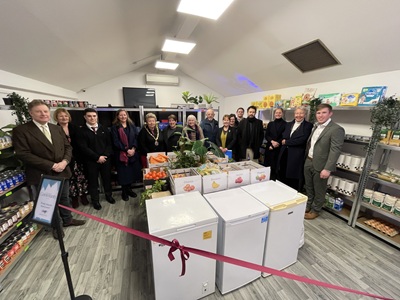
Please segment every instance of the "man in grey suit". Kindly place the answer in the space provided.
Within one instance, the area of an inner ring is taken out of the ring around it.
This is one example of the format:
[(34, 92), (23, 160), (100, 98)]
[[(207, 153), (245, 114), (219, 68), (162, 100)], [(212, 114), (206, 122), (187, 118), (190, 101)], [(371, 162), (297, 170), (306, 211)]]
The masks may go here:
[(331, 120), (331, 116), (333, 115), (332, 108), (329, 104), (319, 104), (316, 110), (316, 118), (318, 122), (315, 124), (314, 129), (308, 141), (308, 150), (306, 153), (307, 156), (304, 167), (305, 185), (308, 198), (307, 206), (305, 215), (305, 219), (315, 219), (319, 214), (325, 202), (325, 196), (328, 178), (336, 168), (336, 163), (341, 151), (344, 140), (345, 132), (343, 128)]
[[(50, 117), (50, 111), (48, 105), (41, 100), (33, 100), (28, 105), (28, 110), (33, 120), (14, 128), (12, 138), (16, 156), (24, 163), (27, 183), (32, 189), (36, 196), (38, 187), (42, 174), (63, 177), (67, 179), (71, 176), (71, 171), (68, 165), (71, 160), (72, 154), (72, 148), (67, 139), (65, 134), (60, 126), (49, 123)], [(73, 226), (79, 226), (85, 224), (85, 221), (74, 219), (69, 210), (60, 208), (59, 211), (64, 227)], [(70, 207), (69, 194), (69, 181), (65, 180), (60, 200), (60, 204)], [(56, 230), (53, 229), (54, 238), (58, 238)]]

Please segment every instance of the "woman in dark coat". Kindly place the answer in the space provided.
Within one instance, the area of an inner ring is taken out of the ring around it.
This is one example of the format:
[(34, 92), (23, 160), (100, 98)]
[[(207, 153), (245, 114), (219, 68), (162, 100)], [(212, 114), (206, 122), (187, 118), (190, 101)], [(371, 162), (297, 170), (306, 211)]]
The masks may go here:
[(284, 183), (301, 192), (301, 190), (304, 183), (303, 166), (304, 168), (305, 153), (308, 139), (311, 133), (313, 126), (311, 123), (306, 121), (305, 118), (307, 111), (304, 107), (298, 107), (295, 111), (295, 119), (292, 121), (287, 123), (282, 138), (282, 148), (281, 146), (278, 162), (278, 179)]
[(141, 157), (142, 167), (147, 167), (147, 154), (154, 152), (164, 152), (164, 144), (163, 137), (159, 128), (157, 124), (157, 119), (154, 113), (149, 113), (145, 115), (146, 123), (142, 128), (139, 133), (138, 140), (139, 149)]
[(266, 146), (264, 161), (264, 166), (271, 166), (271, 179), (275, 180), (277, 176), (277, 165), (278, 157), (280, 152), (282, 137), (282, 135), (285, 129), (286, 122), (283, 118), (284, 112), (282, 108), (277, 108), (274, 112), (274, 121), (269, 122), (266, 129), (265, 136), (265, 140), (267, 141)]
[(162, 135), (166, 152), (170, 152), (178, 150), (176, 148), (179, 138), (181, 137), (182, 131), (182, 127), (177, 127), (177, 117), (172, 114), (167, 117), (169, 118), (168, 119), (169, 125), (162, 131)]
[(111, 134), (115, 151), (116, 169), (117, 169), (118, 181), (122, 188), (122, 198), (124, 201), (128, 201), (129, 197), (137, 197), (136, 193), (132, 191), (131, 186), (132, 183), (140, 179), (141, 171), (139, 156), (136, 150), (138, 146), (136, 135), (136, 128), (133, 122), (130, 118), (127, 111), (123, 109), (117, 110), (117, 112), (111, 128)]
[(230, 126), (230, 116), (228, 115), (224, 115), (223, 118), (223, 126), (219, 128), (217, 133), (216, 140), (216, 145), (220, 148), (223, 153), (226, 153), (227, 150), (233, 150), (236, 145), (236, 132), (235, 128)]

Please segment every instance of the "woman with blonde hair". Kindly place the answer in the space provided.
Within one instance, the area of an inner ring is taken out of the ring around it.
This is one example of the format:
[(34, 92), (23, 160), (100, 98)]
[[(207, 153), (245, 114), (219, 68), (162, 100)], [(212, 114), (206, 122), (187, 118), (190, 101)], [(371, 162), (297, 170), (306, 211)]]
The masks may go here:
[(72, 154), (73, 158), (69, 164), (72, 174), (70, 181), (69, 195), (72, 199), (71, 204), (73, 208), (79, 207), (79, 197), (82, 204), (85, 205), (90, 204), (86, 196), (88, 193), (88, 182), (84, 175), (83, 168), (83, 158), (79, 154), (77, 140), (77, 136), (80, 129), (79, 127), (71, 123), (72, 119), (68, 111), (64, 108), (59, 108), (54, 111), (53, 118), (56, 123), (57, 121), (57, 125), (61, 126), (68, 140), (73, 148)]
[(187, 121), (186, 125), (183, 130), (184, 134), (184, 136), (188, 138), (192, 141), (194, 141), (204, 139), (204, 136), (203, 131), (199, 125), (195, 116), (194, 115), (190, 115), (187, 117)]
[(135, 181), (140, 180), (140, 174), (141, 170), (139, 156), (138, 152), (136, 150), (138, 146), (136, 134), (136, 128), (127, 111), (123, 109), (119, 109), (117, 112), (111, 128), (111, 134), (115, 151), (115, 157), (118, 181), (122, 188), (122, 200), (129, 201), (129, 197), (137, 197), (136, 193), (132, 191), (131, 184)]
[(147, 154), (154, 152), (164, 152), (164, 144), (163, 137), (159, 128), (157, 124), (157, 119), (156, 115), (152, 113), (148, 113), (145, 117), (146, 122), (139, 133), (138, 140), (139, 149), (142, 163), (142, 167), (147, 167)]

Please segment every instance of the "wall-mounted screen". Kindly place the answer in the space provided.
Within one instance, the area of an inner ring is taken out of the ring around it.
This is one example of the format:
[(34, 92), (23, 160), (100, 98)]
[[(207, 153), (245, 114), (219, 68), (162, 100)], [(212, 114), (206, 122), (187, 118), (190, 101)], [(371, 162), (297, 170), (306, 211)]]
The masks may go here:
[(124, 106), (127, 107), (137, 107), (141, 106), (148, 107), (157, 107), (156, 102), (155, 88), (141, 88), (127, 87), (123, 87), (123, 94)]

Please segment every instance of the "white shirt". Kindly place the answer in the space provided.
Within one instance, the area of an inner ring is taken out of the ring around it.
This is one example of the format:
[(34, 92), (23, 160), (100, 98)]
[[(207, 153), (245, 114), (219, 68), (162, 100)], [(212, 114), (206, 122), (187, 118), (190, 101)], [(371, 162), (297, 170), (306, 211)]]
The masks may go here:
[(329, 118), (325, 123), (321, 124), (316, 123), (317, 127), (314, 131), (311, 138), (311, 145), (308, 153), (308, 157), (313, 158), (313, 156), (314, 146), (319, 137), (327, 125), (331, 122), (331, 118)]
[(295, 122), (291, 130), (290, 137), (296, 129), (301, 125), (303, 121), (299, 122), (295, 121)]
[(86, 125), (89, 129), (93, 131), (93, 129), (94, 127), (96, 132), (98, 128), (98, 123), (94, 124), (96, 125), (91, 125), (87, 123), (86, 124)]
[(43, 131), (42, 127), (43, 129), (43, 127), (46, 128), (50, 133), (50, 130), (48, 124), (49, 123), (44, 124), (40, 124), (40, 123), (32, 119), (33, 123), (41, 130), (39, 131)]

